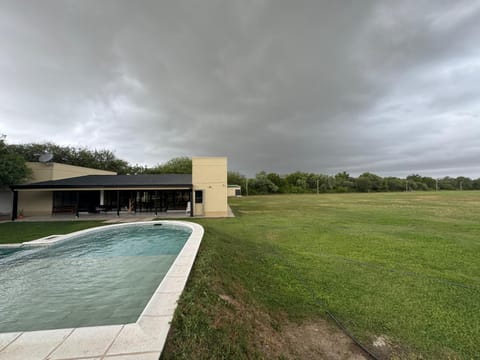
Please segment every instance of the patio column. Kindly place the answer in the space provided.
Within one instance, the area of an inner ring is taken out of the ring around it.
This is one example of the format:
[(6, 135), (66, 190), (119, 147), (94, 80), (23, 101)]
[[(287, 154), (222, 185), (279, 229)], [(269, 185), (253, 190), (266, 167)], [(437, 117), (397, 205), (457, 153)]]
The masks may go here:
[(100, 204), (98, 205), (103, 206), (104, 204), (104, 190), (100, 190)]
[(191, 206), (190, 211), (190, 217), (194, 217), (194, 192), (192, 188), (192, 191), (190, 193), (190, 202)]
[(79, 216), (79, 191), (76, 191), (76, 205), (75, 212), (77, 219)]
[(117, 216), (119, 216), (120, 210), (120, 190), (117, 190)]
[(18, 193), (17, 191), (13, 191), (13, 195), (12, 210), (11, 219), (13, 222), (16, 218), (17, 220), (18, 204)]
[(137, 212), (137, 205), (138, 191), (135, 191), (133, 192), (134, 196), (133, 194), (134, 204), (134, 214), (138, 213)]

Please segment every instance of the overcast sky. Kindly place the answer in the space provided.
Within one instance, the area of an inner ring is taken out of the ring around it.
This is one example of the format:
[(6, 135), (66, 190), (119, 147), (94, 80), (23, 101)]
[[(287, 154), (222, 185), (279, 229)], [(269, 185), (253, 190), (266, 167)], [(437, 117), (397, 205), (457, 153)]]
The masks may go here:
[(330, 174), (343, 170), (355, 175), (368, 171), (383, 175), (405, 176), (414, 173), (432, 176), (480, 176), (480, 1), (307, 1), (193, 0), (189, 1), (69, 0), (48, 1), (0, 0), (0, 133), (6, 134), (8, 143), (44, 142), (111, 150), (119, 157), (130, 162), (152, 166), (177, 156), (228, 156), (230, 169), (250, 175), (262, 170), (285, 173), (297, 170)]

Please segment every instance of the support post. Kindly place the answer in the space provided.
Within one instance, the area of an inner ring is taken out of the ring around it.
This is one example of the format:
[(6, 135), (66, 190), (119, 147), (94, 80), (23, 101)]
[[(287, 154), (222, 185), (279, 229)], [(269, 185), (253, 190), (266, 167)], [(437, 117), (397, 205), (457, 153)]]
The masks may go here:
[(195, 197), (194, 193), (193, 188), (190, 194), (190, 217), (194, 217), (194, 195)]
[(138, 213), (137, 212), (137, 198), (139, 197), (138, 195), (138, 191), (134, 191), (133, 194), (134, 192), (134, 214)]
[(76, 218), (79, 218), (79, 191), (76, 191), (76, 199), (75, 214)]
[(12, 209), (11, 220), (14, 221), (17, 219), (18, 205), (18, 192), (14, 190), (13, 193)]
[(117, 190), (117, 216), (119, 216), (120, 210), (120, 190)]

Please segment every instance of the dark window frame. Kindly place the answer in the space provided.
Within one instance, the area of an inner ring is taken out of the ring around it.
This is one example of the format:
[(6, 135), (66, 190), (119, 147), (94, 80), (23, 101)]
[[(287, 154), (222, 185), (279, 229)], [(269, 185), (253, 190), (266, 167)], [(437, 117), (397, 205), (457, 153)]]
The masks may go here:
[(195, 203), (198, 204), (203, 204), (203, 190), (195, 190)]

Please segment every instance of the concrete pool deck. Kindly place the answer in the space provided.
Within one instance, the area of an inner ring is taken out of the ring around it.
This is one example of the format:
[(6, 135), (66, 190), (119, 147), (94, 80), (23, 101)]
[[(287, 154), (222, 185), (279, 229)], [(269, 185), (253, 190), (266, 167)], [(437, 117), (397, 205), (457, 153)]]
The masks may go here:
[[(179, 298), (184, 288), (198, 251), (204, 231), (202, 226), (191, 222), (162, 220), (154, 222), (185, 226), (192, 229), (192, 233), (140, 316), (136, 322), (127, 324), (50, 330), (0, 333), (0, 359), (11, 360), (21, 359), (38, 360), (110, 359), (131, 360), (135, 359), (142, 360), (158, 359), (162, 351)], [(92, 229), (87, 229), (80, 232), (87, 232)], [(64, 240), (63, 236), (56, 241)], [(121, 226), (121, 224), (111, 226)]]

